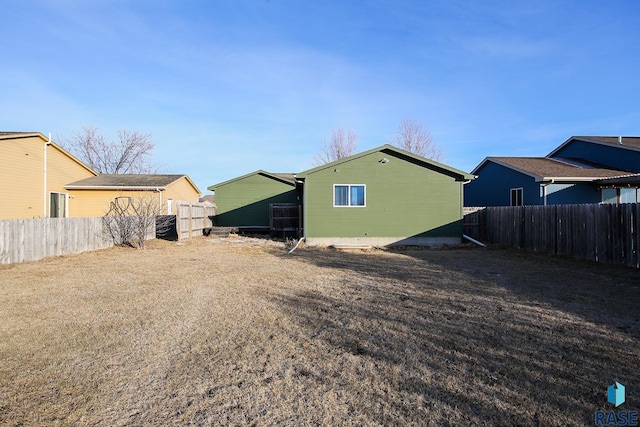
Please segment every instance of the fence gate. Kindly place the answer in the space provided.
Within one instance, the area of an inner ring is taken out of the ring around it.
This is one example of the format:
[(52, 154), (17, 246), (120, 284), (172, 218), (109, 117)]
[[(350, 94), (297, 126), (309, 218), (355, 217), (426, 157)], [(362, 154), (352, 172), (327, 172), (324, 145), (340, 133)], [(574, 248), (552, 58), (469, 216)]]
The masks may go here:
[(299, 238), (301, 234), (302, 212), (302, 206), (294, 203), (270, 203), (270, 227), (272, 235), (280, 235), (284, 236), (289, 235), (294, 235)]

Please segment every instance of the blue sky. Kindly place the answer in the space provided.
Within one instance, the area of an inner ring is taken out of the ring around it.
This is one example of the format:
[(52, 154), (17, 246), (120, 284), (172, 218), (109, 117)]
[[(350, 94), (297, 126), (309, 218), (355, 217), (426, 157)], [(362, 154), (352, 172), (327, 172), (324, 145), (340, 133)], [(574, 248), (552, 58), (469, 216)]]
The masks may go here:
[(437, 144), (445, 150), (444, 163), (469, 172), (486, 156), (543, 156), (572, 135), (640, 135), (640, 1), (553, 1), (255, 0), (0, 0), (2, 15), (0, 78), (0, 131), (37, 131), (57, 137), (69, 137), (91, 124), (113, 139), (118, 129), (133, 129), (152, 134), (155, 145), (154, 158), (167, 173), (187, 173), (205, 194), (207, 186), (259, 169), (275, 172), (297, 172), (311, 167), (312, 158), (336, 127), (357, 131), (359, 151), (389, 143), (402, 119), (412, 119), (429, 128)]

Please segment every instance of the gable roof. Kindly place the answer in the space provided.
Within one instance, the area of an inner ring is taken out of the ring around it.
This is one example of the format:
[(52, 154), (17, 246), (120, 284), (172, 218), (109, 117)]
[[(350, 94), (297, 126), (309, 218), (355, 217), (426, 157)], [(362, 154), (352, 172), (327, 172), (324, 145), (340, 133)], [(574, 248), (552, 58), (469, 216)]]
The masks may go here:
[(625, 149), (640, 151), (640, 137), (626, 136), (572, 136), (546, 156), (550, 157), (572, 142), (577, 140), (595, 144), (614, 146)]
[(443, 174), (453, 176), (460, 181), (471, 180), (475, 178), (473, 175), (430, 159), (425, 158), (414, 154), (408, 151), (395, 147), (389, 144), (387, 144), (329, 163), (298, 173), (295, 177), (303, 179), (312, 174), (328, 168), (332, 168), (365, 156), (378, 152), (384, 153), (408, 160), (427, 168), (434, 169)]
[(166, 187), (184, 177), (200, 195), (200, 191), (187, 175), (181, 174), (103, 174), (94, 177), (88, 178), (65, 185), (65, 189), (101, 189), (105, 190), (109, 189), (128, 190), (164, 190)]
[(263, 170), (258, 170), (253, 172), (207, 187), (207, 189), (211, 191), (215, 191), (215, 189), (229, 184), (249, 177), (255, 175), (260, 175), (295, 187), (296, 181), (296, 174), (292, 173), (273, 173), (267, 172)]
[(555, 159), (544, 157), (487, 157), (474, 169), (473, 174), (478, 173), (488, 162), (492, 162), (532, 177), (537, 181), (559, 180), (570, 181), (593, 181), (598, 179), (629, 175), (625, 171), (593, 167), (581, 167)]
[(34, 137), (39, 138), (71, 160), (81, 166), (95, 176), (99, 174), (94, 170), (61, 146), (57, 144), (51, 140), (46, 136), (40, 132), (14, 132), (0, 131), (0, 141), (7, 141), (24, 138), (30, 138)]

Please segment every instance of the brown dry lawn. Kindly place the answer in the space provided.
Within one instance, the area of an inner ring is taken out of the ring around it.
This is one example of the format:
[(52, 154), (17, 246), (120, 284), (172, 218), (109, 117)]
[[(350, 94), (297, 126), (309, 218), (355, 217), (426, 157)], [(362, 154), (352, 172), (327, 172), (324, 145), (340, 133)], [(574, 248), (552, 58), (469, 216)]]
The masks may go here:
[(289, 256), (282, 243), (246, 238), (218, 239), (200, 238), (182, 244), (154, 241), (146, 251), (120, 248), (0, 267), (0, 426), (243, 425), (470, 425), (513, 426), (594, 425), (594, 411), (615, 409), (606, 402), (606, 387), (617, 380), (627, 387), (627, 403), (617, 409), (637, 410), (640, 402), (639, 360), (640, 348), (640, 273), (636, 270), (500, 249), (471, 248), (350, 252), (301, 248)]

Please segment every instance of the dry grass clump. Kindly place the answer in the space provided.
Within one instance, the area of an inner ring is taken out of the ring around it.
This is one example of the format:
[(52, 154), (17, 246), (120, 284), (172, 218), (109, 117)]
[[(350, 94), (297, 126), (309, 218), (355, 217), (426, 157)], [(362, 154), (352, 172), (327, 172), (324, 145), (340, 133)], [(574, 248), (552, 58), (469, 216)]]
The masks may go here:
[(346, 252), (305, 248), (288, 255), (282, 242), (234, 237), (227, 239), (194, 239), (184, 244), (153, 242), (145, 252), (120, 248), (17, 265), (0, 266), (0, 425), (469, 425), (592, 425), (595, 410), (607, 409), (606, 386), (617, 380), (627, 386), (627, 408), (638, 408), (637, 379), (640, 327), (638, 271), (572, 260), (499, 250), (467, 249)]

